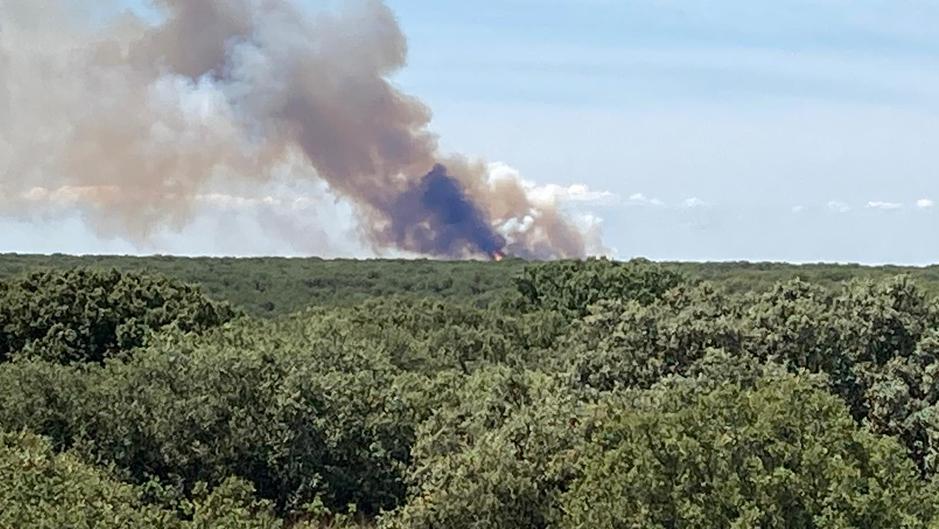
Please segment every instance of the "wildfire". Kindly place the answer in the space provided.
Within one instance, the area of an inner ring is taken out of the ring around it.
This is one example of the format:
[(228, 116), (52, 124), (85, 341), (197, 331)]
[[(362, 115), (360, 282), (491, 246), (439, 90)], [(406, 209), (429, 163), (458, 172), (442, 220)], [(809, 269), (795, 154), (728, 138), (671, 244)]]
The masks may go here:
[(505, 258), (505, 254), (500, 251), (496, 251), (491, 254), (491, 256), (492, 260), (496, 262), (500, 262)]

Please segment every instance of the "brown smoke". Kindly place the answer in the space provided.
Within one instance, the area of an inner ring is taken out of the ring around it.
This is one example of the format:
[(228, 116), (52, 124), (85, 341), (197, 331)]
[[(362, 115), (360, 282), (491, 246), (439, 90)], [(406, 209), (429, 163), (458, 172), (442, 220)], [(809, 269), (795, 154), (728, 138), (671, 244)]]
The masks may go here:
[(211, 185), (265, 183), (284, 160), (302, 158), (313, 171), (299, 171), (298, 179), (312, 173), (326, 182), (333, 193), (355, 204), (364, 236), (375, 249), (388, 248), (449, 257), (467, 257), (499, 251), (530, 258), (579, 257), (588, 251), (584, 234), (552, 203), (535, 203), (518, 179), (491, 180), (485, 165), (438, 153), (436, 138), (426, 129), (432, 114), (420, 101), (397, 90), (387, 77), (405, 65), (407, 44), (392, 12), (380, 1), (364, 1), (339, 13), (312, 14), (285, 0), (153, 0), (163, 15), (158, 23), (142, 21), (129, 14), (103, 22), (77, 20), (74, 4), (66, 0), (0, 0), (0, 177), (0, 207), (12, 211), (26, 207), (18, 197), (56, 195), (79, 205), (99, 231), (143, 240), (159, 226), (184, 227), (199, 206), (196, 198)]

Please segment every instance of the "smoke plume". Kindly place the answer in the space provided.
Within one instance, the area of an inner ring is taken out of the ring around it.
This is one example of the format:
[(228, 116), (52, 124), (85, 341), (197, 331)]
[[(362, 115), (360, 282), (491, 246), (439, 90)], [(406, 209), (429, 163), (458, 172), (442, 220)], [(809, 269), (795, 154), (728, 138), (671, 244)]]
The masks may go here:
[(145, 240), (157, 227), (183, 228), (191, 219), (208, 189), (264, 184), (287, 163), (306, 165), (295, 177), (323, 179), (333, 194), (354, 203), (361, 233), (374, 249), (392, 248), (434, 256), (463, 258), (504, 252), (528, 258), (579, 257), (588, 251), (589, 240), (554, 203), (534, 200), (520, 178), (491, 178), (486, 165), (439, 153), (435, 136), (427, 128), (432, 113), (420, 101), (397, 90), (387, 78), (405, 65), (407, 44), (392, 12), (380, 1), (361, 1), (340, 12), (311, 13), (286, 0), (152, 0), (159, 18), (143, 20), (134, 15), (104, 16), (105, 7), (67, 0), (0, 0), (0, 212), (22, 214), (40, 198), (67, 197), (101, 233)]

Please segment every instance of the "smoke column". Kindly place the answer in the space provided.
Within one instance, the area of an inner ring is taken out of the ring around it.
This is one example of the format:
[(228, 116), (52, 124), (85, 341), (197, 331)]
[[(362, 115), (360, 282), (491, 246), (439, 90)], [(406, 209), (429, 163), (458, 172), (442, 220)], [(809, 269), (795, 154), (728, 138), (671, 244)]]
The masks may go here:
[(507, 253), (529, 258), (582, 257), (588, 250), (585, 235), (552, 203), (534, 202), (519, 179), (491, 180), (485, 165), (438, 153), (436, 138), (426, 129), (432, 114), (420, 101), (397, 90), (387, 78), (405, 65), (407, 44), (392, 12), (380, 1), (357, 2), (342, 11), (312, 14), (287, 0), (152, 0), (160, 20), (142, 20), (131, 14), (104, 17), (88, 3), (71, 0), (0, 0), (0, 213), (24, 214), (38, 198), (58, 198), (76, 204), (100, 233), (144, 240), (160, 225), (183, 229), (200, 205), (196, 199), (210, 185), (261, 185), (281, 166), (294, 163), (296, 178), (320, 178), (333, 193), (353, 203), (362, 235), (374, 249), (392, 248), (434, 256), (460, 258)]

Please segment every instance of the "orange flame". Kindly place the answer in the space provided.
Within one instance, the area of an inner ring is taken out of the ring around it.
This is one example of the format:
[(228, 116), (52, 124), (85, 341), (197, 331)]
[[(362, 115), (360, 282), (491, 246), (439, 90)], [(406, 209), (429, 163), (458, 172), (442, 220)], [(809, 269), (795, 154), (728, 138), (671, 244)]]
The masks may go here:
[(493, 252), (491, 256), (492, 260), (496, 262), (500, 262), (505, 258), (505, 254), (500, 251), (495, 251), (497, 252)]

